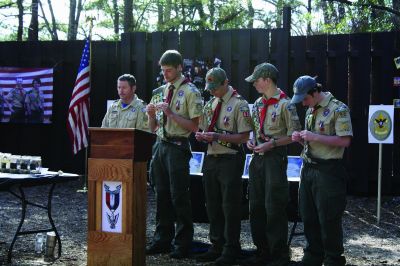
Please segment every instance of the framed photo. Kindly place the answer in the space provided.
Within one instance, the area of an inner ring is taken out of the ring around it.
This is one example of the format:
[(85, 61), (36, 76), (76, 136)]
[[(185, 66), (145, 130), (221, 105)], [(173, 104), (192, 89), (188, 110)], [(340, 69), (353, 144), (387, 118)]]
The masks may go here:
[(246, 154), (246, 156), (244, 168), (242, 176), (242, 178), (248, 179), (249, 177), (249, 166), (252, 158), (252, 154)]
[(400, 99), (393, 99), (393, 100), (394, 109), (395, 108), (398, 109), (396, 108), (400, 108)]
[(192, 152), (192, 158), (191, 158), (189, 163), (190, 167), (190, 174), (194, 174), (201, 175), (202, 173), (202, 168), (204, 160), (204, 156), (205, 156), (204, 152)]
[(289, 182), (290, 181), (299, 181), (300, 179), (300, 173), (302, 165), (303, 162), (301, 157), (299, 156), (288, 156), (287, 176)]

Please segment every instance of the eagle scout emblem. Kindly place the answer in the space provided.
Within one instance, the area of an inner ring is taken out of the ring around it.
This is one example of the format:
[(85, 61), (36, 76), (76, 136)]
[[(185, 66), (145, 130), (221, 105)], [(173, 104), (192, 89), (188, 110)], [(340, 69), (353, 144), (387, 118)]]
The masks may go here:
[(178, 97), (183, 97), (184, 95), (184, 91), (182, 90), (181, 89), (178, 93)]
[(276, 121), (276, 112), (274, 112), (271, 114), (272, 122), (274, 122)]
[[(105, 194), (105, 204), (107, 208), (105, 210), (107, 221), (108, 226), (112, 231), (112, 229), (116, 229), (116, 225), (121, 223), (120, 221), (119, 223), (120, 214), (118, 210), (120, 210), (121, 196), (121, 191), (122, 185), (120, 184), (116, 186), (114, 190), (110, 189), (113, 182), (109, 182), (108, 184), (104, 183), (103, 187)], [(104, 230), (107, 231), (109, 230)]]
[(330, 112), (329, 108), (326, 108), (323, 113), (324, 118), (325, 117), (328, 116), (328, 115)]
[(180, 109), (180, 101), (178, 100), (175, 105), (175, 108), (178, 112)]
[(324, 131), (325, 130), (324, 126), (324, 122), (322, 121), (319, 122), (319, 127), (320, 131)]
[(224, 126), (226, 127), (230, 126), (229, 125), (230, 120), (229, 117), (225, 116), (223, 119)]
[(228, 106), (226, 110), (228, 111), (226, 112), (231, 112), (232, 111), (232, 107), (230, 106)]
[(275, 109), (278, 108), (279, 104), (277, 103), (273, 105), (275, 106), (274, 107)]
[(392, 127), (392, 123), (390, 115), (385, 111), (383, 110), (379, 110), (372, 114), (370, 121), (369, 122), (369, 128), (371, 133), (376, 139), (381, 141), (387, 139), (391, 133)]
[(131, 112), (136, 112), (136, 108), (134, 107), (132, 107)]

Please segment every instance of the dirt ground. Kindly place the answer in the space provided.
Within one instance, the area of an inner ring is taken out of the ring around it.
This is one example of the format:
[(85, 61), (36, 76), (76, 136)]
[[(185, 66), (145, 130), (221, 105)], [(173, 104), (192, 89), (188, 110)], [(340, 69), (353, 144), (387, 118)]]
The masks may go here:
[[(376, 198), (355, 197), (349, 196), (343, 223), (344, 233), (345, 256), (349, 265), (400, 265), (400, 197), (388, 197), (383, 199), (381, 218), (381, 223), (377, 226), (376, 219)], [(36, 256), (34, 252), (34, 235), (20, 236), (16, 242), (13, 253), (12, 265), (86, 265), (87, 255), (87, 194), (77, 192), (82, 186), (80, 181), (74, 181), (57, 186), (54, 193), (53, 204), (53, 217), (62, 239), (62, 255), (60, 259), (53, 261), (46, 260), (43, 255)], [(6, 258), (8, 246), (11, 242), (20, 218), (20, 203), (18, 199), (6, 192), (0, 192), (0, 265), (6, 265)], [(29, 207), (25, 224), (23, 228), (27, 230), (34, 228), (41, 229), (40, 224), (47, 225), (46, 211), (33, 207)], [(188, 259), (179, 261), (170, 259), (167, 255), (147, 256), (147, 265), (200, 265), (192, 259)], [(147, 237), (149, 242), (154, 231), (155, 205), (153, 192), (149, 188), (148, 196)], [(291, 245), (292, 261), (297, 261), (301, 259), (305, 243), (303, 236), (295, 236)], [(253, 250), (248, 220), (243, 220), (242, 225), (241, 243), (244, 250)], [(195, 242), (208, 243), (208, 224), (195, 223)], [(31, 201), (43, 202), (47, 201), (47, 191), (42, 188), (29, 188), (26, 193)], [(302, 229), (301, 222), (295, 230), (300, 233)], [(293, 224), (289, 223), (289, 231)]]

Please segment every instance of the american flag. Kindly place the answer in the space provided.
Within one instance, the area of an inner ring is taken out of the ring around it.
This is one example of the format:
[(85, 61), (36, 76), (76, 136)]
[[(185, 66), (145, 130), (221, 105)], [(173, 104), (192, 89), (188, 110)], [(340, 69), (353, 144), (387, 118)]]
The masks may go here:
[(67, 124), (67, 128), (71, 142), (72, 146), (73, 153), (75, 154), (81, 150), (82, 148), (86, 148), (88, 145), (88, 136), (89, 114), (89, 105), (90, 83), (90, 42), (87, 38), (85, 45), (82, 55), (79, 68), (77, 77), (75, 83), (69, 107), (69, 112)]
[[(53, 68), (32, 68), (10, 67), (0, 67), (0, 100), (6, 98), (8, 94), (12, 89), (16, 87), (16, 82), (22, 82), (22, 86), (26, 93), (33, 89), (32, 84), (33, 79), (39, 78), (41, 82), (41, 85), (39, 89), (42, 93), (44, 97), (44, 119), (43, 123), (50, 123), (52, 114), (53, 88)], [(8, 105), (4, 101), (0, 101), (0, 112), (3, 111), (3, 117), (0, 113), (0, 122), (9, 122), (11, 112)]]

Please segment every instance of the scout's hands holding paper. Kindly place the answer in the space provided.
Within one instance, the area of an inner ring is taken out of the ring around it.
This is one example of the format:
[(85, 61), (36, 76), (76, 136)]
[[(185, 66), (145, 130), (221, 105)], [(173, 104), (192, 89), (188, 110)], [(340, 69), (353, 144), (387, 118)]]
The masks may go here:
[(215, 132), (196, 132), (195, 136), (196, 140), (211, 143), (209, 142), (217, 141), (219, 137), (219, 134)]
[(292, 134), (292, 141), (298, 142), (302, 144), (304, 144), (304, 141), (315, 141), (317, 136), (317, 134), (311, 132), (311, 131), (304, 130), (302, 131), (294, 131)]
[(247, 147), (248, 149), (253, 151), (257, 153), (263, 153), (269, 151), (273, 149), (273, 145), (271, 140), (267, 142), (257, 145), (254, 144), (252, 140), (248, 140), (250, 141), (247, 141)]
[(166, 116), (170, 116), (172, 113), (171, 109), (169, 107), (168, 103), (162, 102), (155, 104), (148, 104), (146, 108), (146, 110), (148, 114), (151, 118), (155, 118), (156, 114), (156, 111), (162, 111), (164, 112)]

